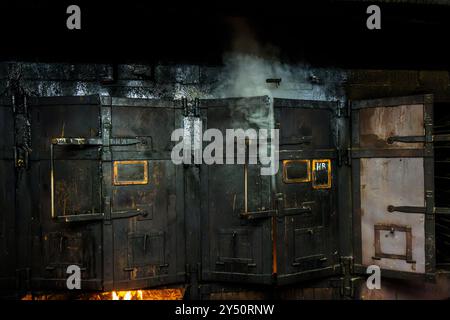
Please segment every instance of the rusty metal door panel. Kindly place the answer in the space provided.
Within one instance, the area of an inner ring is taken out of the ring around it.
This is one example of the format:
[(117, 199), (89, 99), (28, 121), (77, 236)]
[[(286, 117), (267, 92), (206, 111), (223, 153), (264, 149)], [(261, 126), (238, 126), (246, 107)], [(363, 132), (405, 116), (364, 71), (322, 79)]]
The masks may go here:
[[(361, 184), (361, 218), (362, 250), (362, 264), (367, 265), (376, 264), (385, 269), (422, 273), (425, 273), (425, 214), (407, 214), (400, 212), (388, 212), (388, 206), (407, 206), (425, 207), (425, 194), (424, 185), (416, 182), (424, 180), (423, 158), (366, 158), (360, 160)], [(378, 258), (379, 254), (376, 250), (377, 242), (380, 246), (381, 254), (407, 255), (408, 241), (410, 241), (412, 260), (400, 259)], [(407, 232), (393, 230), (389, 230), (389, 226), (407, 226), (411, 231), (412, 238), (407, 240)], [(388, 230), (384, 232), (380, 230), (376, 230), (374, 226), (386, 226)]]
[[(279, 200), (276, 234), (277, 279), (279, 284), (287, 284), (334, 274), (336, 270), (335, 265), (339, 263), (337, 229), (337, 204), (336, 195), (337, 177), (335, 173), (337, 165), (336, 129), (333, 125), (337, 104), (333, 102), (296, 100), (290, 99), (274, 99), (275, 122), (280, 131), (280, 168), (276, 177), (276, 193)], [(324, 177), (319, 177), (321, 165), (326, 163), (327, 169)]]
[(15, 253), (16, 251), (15, 226), (15, 167), (13, 154), (14, 146), (14, 120), (12, 104), (10, 99), (0, 99), (0, 134), (2, 138), (0, 141), (0, 206), (1, 210), (0, 215), (0, 262), (0, 290), (5, 291), (15, 289)]
[[(272, 232), (270, 215), (263, 215), (274, 211), (271, 187), (270, 176), (260, 176), (260, 165), (224, 164), (202, 165), (200, 169), (201, 196), (202, 264), (202, 281), (229, 281), (234, 282), (268, 284), (272, 283), (273, 264), (271, 232)], [(225, 130), (229, 129), (270, 128), (270, 102), (267, 97), (256, 97), (252, 98), (240, 98), (205, 100), (201, 100), (200, 104), (201, 114), (203, 121), (203, 130), (210, 128), (219, 129), (225, 138)], [(247, 212), (255, 219), (248, 219), (243, 216)], [(247, 197), (245, 191), (245, 176), (247, 176)]]
[(184, 255), (184, 234), (183, 225), (184, 217), (183, 204), (184, 200), (183, 189), (183, 168), (172, 163), (170, 156), (171, 149), (174, 144), (170, 139), (173, 130), (182, 126), (182, 109), (173, 101), (113, 98), (110, 102), (111, 122), (111, 141), (123, 141), (120, 145), (111, 144), (111, 157), (110, 168), (112, 175), (110, 182), (113, 254), (113, 288), (118, 289), (138, 288), (185, 282)]
[(352, 102), (352, 146), (353, 214), (355, 232), (354, 247), (356, 270), (364, 272), (367, 265), (379, 265), (382, 269), (382, 276), (393, 277), (409, 277), (416, 275), (432, 274), (435, 268), (434, 239), (434, 180), (432, 136), (432, 95), (415, 96)]
[(102, 224), (96, 221), (87, 221), (83, 223), (71, 223), (69, 219), (78, 219), (102, 212), (101, 183), (102, 179), (100, 146), (84, 144), (83, 139), (80, 145), (70, 143), (66, 138), (99, 139), (101, 129), (100, 114), (100, 100), (98, 96), (86, 97), (51, 97), (30, 99), (31, 138), (32, 148), (29, 167), (26, 178), (30, 193), (28, 210), (30, 211), (31, 231), (29, 248), (31, 249), (31, 289), (36, 290), (61, 288), (66, 289), (67, 269), (68, 265), (78, 265), (82, 271), (82, 287), (86, 289), (102, 289)]
[(360, 123), (360, 141), (359, 148), (423, 148), (423, 143), (403, 143), (395, 141), (389, 144), (388, 138), (394, 136), (424, 136), (424, 131), (423, 104), (417, 104), (415, 105), (400, 105), (394, 108), (382, 108), (384, 107), (362, 109), (359, 111)]

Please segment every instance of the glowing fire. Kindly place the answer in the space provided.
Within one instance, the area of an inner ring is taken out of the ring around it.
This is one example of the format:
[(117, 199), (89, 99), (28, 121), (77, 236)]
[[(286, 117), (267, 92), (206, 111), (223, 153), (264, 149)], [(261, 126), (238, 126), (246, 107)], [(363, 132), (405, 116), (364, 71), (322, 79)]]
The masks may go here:
[(143, 298), (143, 294), (142, 290), (139, 290), (135, 291), (117, 291), (119, 292), (113, 291), (112, 294), (112, 300), (144, 300)]
[[(181, 288), (173, 288), (171, 289), (163, 289), (141, 290), (122, 291), (118, 291), (95, 293), (83, 293), (74, 299), (81, 300), (179, 300), (183, 299), (185, 289)], [(21, 300), (66, 300), (71, 298), (63, 294), (28, 294)]]

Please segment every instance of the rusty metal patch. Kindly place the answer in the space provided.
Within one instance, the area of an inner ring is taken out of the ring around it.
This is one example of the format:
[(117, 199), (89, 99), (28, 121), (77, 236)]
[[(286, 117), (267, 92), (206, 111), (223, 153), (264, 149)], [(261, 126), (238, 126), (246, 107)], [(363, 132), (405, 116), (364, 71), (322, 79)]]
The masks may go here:
[[(388, 225), (382, 224), (375, 224), (374, 227), (374, 235), (375, 255), (372, 259), (378, 260), (382, 258), (395, 259), (404, 260), (408, 263), (416, 263), (412, 259), (412, 229), (411, 227), (392, 224)], [(401, 232), (405, 233), (405, 255), (395, 254), (382, 252), (381, 245), (381, 231), (388, 231), (391, 233), (397, 232)]]
[(114, 161), (113, 170), (113, 184), (117, 186), (118, 185), (142, 185), (148, 183), (148, 164), (147, 160), (135, 160), (131, 161)]

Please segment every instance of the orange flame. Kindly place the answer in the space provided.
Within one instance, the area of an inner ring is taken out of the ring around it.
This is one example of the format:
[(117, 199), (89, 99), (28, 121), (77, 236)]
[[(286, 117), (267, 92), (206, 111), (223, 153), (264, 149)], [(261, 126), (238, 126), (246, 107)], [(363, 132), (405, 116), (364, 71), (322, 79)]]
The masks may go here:
[[(95, 293), (83, 293), (75, 299), (80, 300), (179, 300), (183, 299), (185, 288), (172, 288), (170, 289), (163, 289), (141, 290), (122, 291), (118, 291)], [(70, 298), (67, 295), (61, 294), (28, 294), (21, 300), (66, 300)]]
[(143, 300), (142, 290), (138, 290), (136, 291), (118, 291), (120, 292), (113, 291), (112, 294), (112, 300)]

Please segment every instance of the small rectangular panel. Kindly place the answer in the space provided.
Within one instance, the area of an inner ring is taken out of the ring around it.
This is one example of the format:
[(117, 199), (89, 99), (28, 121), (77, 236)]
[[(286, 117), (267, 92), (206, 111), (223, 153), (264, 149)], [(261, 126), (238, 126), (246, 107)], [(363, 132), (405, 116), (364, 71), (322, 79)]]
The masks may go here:
[(164, 255), (165, 249), (164, 236), (164, 232), (160, 232), (142, 233), (132, 233), (128, 234), (128, 261), (129, 267), (140, 267), (148, 265), (160, 265), (164, 264)]
[(372, 259), (379, 259), (383, 258), (404, 260), (409, 263), (415, 263), (412, 259), (412, 239), (411, 228), (406, 226), (378, 224), (374, 226), (375, 255)]
[[(100, 192), (101, 169), (99, 168), (98, 161), (76, 160), (55, 160), (53, 176), (54, 178), (54, 190), (55, 212), (56, 216), (60, 216), (95, 213), (101, 212), (101, 190)], [(46, 179), (50, 174), (44, 171), (42, 174)], [(44, 195), (46, 190), (43, 188)], [(52, 197), (49, 193), (48, 198)]]
[(314, 189), (327, 189), (331, 188), (332, 173), (331, 164), (331, 159), (319, 159), (312, 161), (312, 185)]
[(45, 278), (61, 278), (65, 279), (67, 275), (66, 271), (68, 265), (77, 265), (81, 267), (83, 272), (82, 275), (88, 278), (95, 276), (96, 265), (95, 254), (95, 244), (93, 235), (90, 231), (74, 232), (64, 231), (66, 232), (53, 232), (45, 233), (42, 238), (42, 250), (39, 254), (43, 255), (45, 274)]
[(324, 228), (321, 226), (317, 227), (294, 229), (294, 243), (295, 247), (294, 254), (294, 264), (297, 263), (297, 264), (304, 260), (315, 260), (323, 258), (324, 246)]
[(146, 160), (138, 161), (114, 161), (114, 174), (113, 185), (140, 185), (148, 183), (148, 164)]
[(283, 183), (296, 183), (307, 182), (311, 181), (311, 175), (310, 160), (283, 160)]
[(218, 257), (220, 261), (229, 262), (235, 261), (236, 262), (252, 262), (252, 250), (249, 233), (246, 229), (239, 229), (231, 230), (227, 230), (220, 230), (218, 235), (219, 241), (219, 257)]

